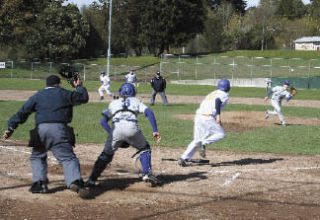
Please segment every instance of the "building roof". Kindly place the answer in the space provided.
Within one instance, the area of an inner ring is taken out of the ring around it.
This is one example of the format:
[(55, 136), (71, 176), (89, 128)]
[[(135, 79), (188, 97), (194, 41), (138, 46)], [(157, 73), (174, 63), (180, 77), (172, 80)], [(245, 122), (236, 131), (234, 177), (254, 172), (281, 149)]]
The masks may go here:
[(295, 43), (305, 43), (316, 42), (320, 42), (320, 36), (313, 36), (311, 37), (303, 37), (298, 39), (293, 42)]

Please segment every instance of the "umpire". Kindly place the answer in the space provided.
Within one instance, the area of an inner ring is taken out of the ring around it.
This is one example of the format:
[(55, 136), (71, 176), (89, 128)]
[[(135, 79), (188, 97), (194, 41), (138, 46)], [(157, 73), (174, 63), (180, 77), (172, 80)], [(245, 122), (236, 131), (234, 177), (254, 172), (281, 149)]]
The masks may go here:
[(73, 106), (87, 103), (89, 99), (87, 90), (82, 85), (82, 81), (79, 79), (73, 82), (76, 91), (71, 91), (61, 88), (61, 81), (59, 77), (55, 75), (50, 75), (46, 80), (46, 88), (39, 91), (28, 99), (19, 111), (8, 120), (8, 130), (4, 131), (3, 138), (6, 139), (10, 137), (19, 124), (23, 124), (28, 118), (31, 113), (35, 112), (35, 118), (36, 128), (30, 131), (30, 139), (29, 146), (33, 146), (30, 159), (33, 175), (32, 180), (32, 184), (29, 190), (32, 193), (48, 193), (47, 182), (48, 184), (47, 173), (47, 151), (51, 150), (53, 154), (62, 166), (67, 187), (73, 191), (77, 192), (81, 198), (89, 197), (89, 191), (84, 186), (80, 171), (80, 166), (79, 161), (73, 151), (75, 141), (74, 136), (73, 129), (66, 124), (72, 122)]
[(151, 86), (153, 89), (151, 97), (151, 105), (154, 105), (155, 99), (157, 93), (160, 93), (163, 103), (163, 104), (167, 106), (168, 104), (167, 98), (165, 93), (166, 85), (166, 79), (161, 76), (160, 71), (157, 71), (155, 76), (151, 79)]

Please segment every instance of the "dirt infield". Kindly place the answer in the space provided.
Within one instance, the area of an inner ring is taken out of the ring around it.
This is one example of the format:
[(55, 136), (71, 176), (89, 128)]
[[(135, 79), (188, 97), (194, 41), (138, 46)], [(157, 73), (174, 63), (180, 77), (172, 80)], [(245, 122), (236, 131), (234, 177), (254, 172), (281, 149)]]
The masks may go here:
[[(135, 152), (134, 148), (120, 149), (116, 152), (113, 162), (103, 173), (98, 182), (98, 186), (91, 190), (92, 199), (82, 200), (74, 193), (65, 188), (64, 178), (62, 169), (50, 152), (48, 162), (49, 194), (32, 194), (28, 192), (31, 183), (32, 173), (29, 160), (30, 148), (26, 147), (26, 142), (10, 140), (0, 142), (0, 219), (131, 219), (320, 219), (320, 156), (233, 152), (229, 151), (207, 150), (207, 159), (210, 163), (193, 163), (187, 167), (178, 167), (177, 160), (186, 148), (162, 148), (152, 147), (153, 170), (164, 183), (158, 187), (151, 187), (142, 182), (139, 174), (139, 166), (135, 158), (130, 158)], [(238, 132), (270, 126), (277, 126), (278, 121), (277, 117), (271, 117), (266, 121), (262, 112), (223, 112), (223, 121), (225, 129), (230, 132)], [(104, 144), (77, 144), (75, 152), (79, 158), (84, 179), (89, 177), (93, 164), (100, 153)], [(0, 100), (25, 100), (35, 92), (29, 91), (7, 91), (0, 90)], [(295, 117), (286, 117), (288, 124), (303, 124), (320, 125), (320, 119), (303, 119)], [(175, 96), (169, 96), (169, 101), (174, 102), (201, 102), (200, 97)], [(231, 103), (255, 104), (259, 103), (264, 104), (263, 100), (243, 99), (231, 99)], [(174, 117), (189, 120), (193, 120), (194, 115), (175, 115)], [(98, 103), (98, 94), (90, 93), (90, 100)], [(304, 106), (305, 102), (293, 100), (296, 106)], [(145, 101), (150, 100), (148, 95), (139, 96)], [(320, 107), (319, 102), (314, 101), (311, 107)], [(200, 159), (197, 152), (195, 158)]]
[[(17, 100), (22, 101), (26, 100), (37, 91), (21, 90), (0, 90), (0, 100)], [(173, 95), (167, 95), (169, 103), (200, 103), (204, 96), (195, 96)], [(229, 103), (234, 104), (262, 105), (268, 104), (261, 98), (244, 98), (230, 97)], [(289, 102), (283, 102), (283, 106), (294, 106), (307, 107), (320, 108), (320, 101), (314, 100), (292, 100)], [(89, 102), (101, 102), (99, 99), (99, 94), (96, 92), (89, 92)], [(150, 94), (139, 94), (136, 96), (144, 102), (149, 103), (151, 96)], [(105, 95), (103, 102), (108, 102), (112, 100), (109, 96)], [(161, 102), (161, 97), (160, 99), (159, 94), (156, 98), (156, 102)]]
[[(65, 189), (62, 170), (50, 153), (48, 160), (49, 172), (49, 194), (32, 194), (28, 192), (31, 182), (31, 169), (28, 160), (30, 149), (22, 146), (26, 143), (10, 142), (2, 145), (0, 149), (0, 219), (320, 219), (320, 213), (320, 156), (301, 156), (272, 154), (228, 152), (212, 150), (207, 151), (208, 164), (194, 164), (188, 167), (180, 167), (175, 160), (182, 154), (183, 148), (170, 149), (164, 148), (153, 148), (153, 170), (163, 180), (163, 186), (152, 188), (141, 182), (135, 162), (130, 156), (136, 151), (132, 148), (118, 150), (112, 163), (104, 172), (98, 183), (98, 186), (91, 191), (93, 198), (89, 200), (82, 200), (74, 193)], [(90, 174), (94, 162), (104, 144), (83, 144), (76, 147), (75, 151), (80, 159), (82, 172), (85, 178)], [(197, 153), (194, 158), (199, 158)], [(20, 146), (9, 146), (11, 144)]]

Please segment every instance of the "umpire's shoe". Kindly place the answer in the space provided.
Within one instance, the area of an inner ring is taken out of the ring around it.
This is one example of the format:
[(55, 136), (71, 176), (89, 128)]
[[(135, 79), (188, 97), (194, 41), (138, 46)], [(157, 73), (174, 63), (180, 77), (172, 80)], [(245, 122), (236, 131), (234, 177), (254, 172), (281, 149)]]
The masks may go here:
[(151, 173), (147, 173), (149, 174), (144, 174), (142, 178), (143, 181), (147, 183), (150, 183), (151, 185), (151, 187), (153, 187), (161, 185), (162, 183), (156, 176)]
[(86, 199), (90, 198), (90, 192), (89, 188), (85, 187), (84, 184), (83, 180), (77, 180), (73, 182), (72, 182), (70, 186), (69, 185), (69, 189), (73, 191), (78, 193), (78, 194), (81, 198)]
[(31, 186), (29, 190), (32, 193), (48, 193), (48, 191), (47, 182), (45, 181), (36, 181), (38, 182), (34, 182)]

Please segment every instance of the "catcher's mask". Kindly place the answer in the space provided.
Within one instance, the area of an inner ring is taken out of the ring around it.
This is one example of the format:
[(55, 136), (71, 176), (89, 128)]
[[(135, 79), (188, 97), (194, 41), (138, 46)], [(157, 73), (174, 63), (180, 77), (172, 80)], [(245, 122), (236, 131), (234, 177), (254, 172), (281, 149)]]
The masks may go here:
[(125, 83), (120, 87), (119, 92), (120, 96), (132, 97), (136, 95), (136, 93), (134, 85), (130, 83)]
[(230, 90), (230, 81), (227, 79), (224, 78), (222, 79), (218, 82), (218, 86), (217, 86), (219, 90), (221, 90), (227, 92)]

